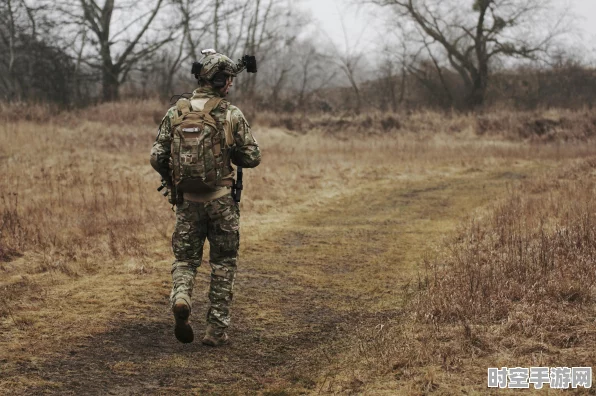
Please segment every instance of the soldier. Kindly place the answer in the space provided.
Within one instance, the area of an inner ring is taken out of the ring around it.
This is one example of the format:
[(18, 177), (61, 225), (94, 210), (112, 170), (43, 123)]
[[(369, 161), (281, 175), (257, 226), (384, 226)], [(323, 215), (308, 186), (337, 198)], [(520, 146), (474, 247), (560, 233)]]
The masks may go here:
[[(211, 277), (209, 295), (210, 304), (207, 314), (207, 328), (202, 343), (213, 347), (228, 343), (227, 328), (230, 324), (230, 304), (232, 300), (239, 244), (239, 206), (232, 196), (233, 170), (232, 165), (249, 168), (256, 167), (261, 162), (261, 155), (258, 145), (242, 112), (224, 99), (233, 85), (233, 79), (244, 68), (241, 62), (236, 64), (229, 58), (212, 50), (205, 50), (203, 60), (193, 65), (193, 72), (199, 83), (190, 100), (182, 98), (170, 109), (162, 120), (156, 140), (152, 148), (150, 163), (166, 182), (170, 191), (170, 202), (176, 205), (176, 224), (172, 239), (172, 246), (175, 259), (172, 269), (173, 286), (170, 297), (171, 305), (175, 320), (175, 336), (181, 343), (193, 342), (194, 334), (189, 322), (191, 311), (191, 300), (196, 272), (202, 261), (204, 241), (208, 239), (210, 246)], [(199, 188), (185, 181), (185, 167), (194, 167), (191, 173), (204, 172), (204, 177), (191, 179), (212, 188)], [(194, 149), (187, 144), (198, 142)], [(184, 152), (186, 146), (190, 151)]]

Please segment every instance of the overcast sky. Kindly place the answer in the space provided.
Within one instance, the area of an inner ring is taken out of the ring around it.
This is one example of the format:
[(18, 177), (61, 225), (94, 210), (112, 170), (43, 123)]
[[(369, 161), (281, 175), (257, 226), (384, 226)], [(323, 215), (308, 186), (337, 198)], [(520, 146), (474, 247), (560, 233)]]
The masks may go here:
[[(320, 29), (334, 41), (341, 48), (345, 43), (342, 26), (342, 14), (350, 43), (359, 42), (359, 46), (366, 46), (378, 40), (380, 30), (384, 28), (381, 24), (376, 24), (370, 15), (370, 11), (361, 6), (349, 5), (356, 2), (347, 0), (303, 0), (302, 4), (304, 8), (311, 11), (314, 18), (318, 20)], [(577, 19), (577, 30), (586, 49), (592, 51), (596, 54), (596, 0), (552, 0), (558, 5), (570, 4), (573, 12)]]

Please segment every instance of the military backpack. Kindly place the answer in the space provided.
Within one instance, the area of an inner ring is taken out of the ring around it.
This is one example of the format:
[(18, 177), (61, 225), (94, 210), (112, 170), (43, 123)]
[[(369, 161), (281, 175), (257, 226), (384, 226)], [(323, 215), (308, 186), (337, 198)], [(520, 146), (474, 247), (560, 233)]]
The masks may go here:
[(172, 123), (171, 161), (172, 181), (179, 192), (202, 193), (212, 192), (223, 186), (231, 186), (233, 182), (233, 175), (228, 165), (231, 145), (233, 141), (229, 124), (229, 103), (221, 98), (216, 97), (208, 99), (195, 99), (189, 100), (185, 98), (180, 99), (176, 104), (175, 114)]

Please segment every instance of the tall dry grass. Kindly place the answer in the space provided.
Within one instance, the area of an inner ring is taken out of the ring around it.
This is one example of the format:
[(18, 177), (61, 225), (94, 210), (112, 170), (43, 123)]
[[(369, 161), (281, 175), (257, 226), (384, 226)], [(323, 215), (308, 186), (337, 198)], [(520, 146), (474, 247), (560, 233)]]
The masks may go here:
[(588, 140), (596, 135), (596, 117), (591, 109), (587, 108), (573, 110), (565, 109), (546, 109), (531, 111), (513, 111), (506, 109), (493, 109), (480, 113), (441, 112), (430, 110), (423, 110), (392, 113), (377, 111), (368, 112), (358, 115), (349, 113), (339, 114), (335, 113), (305, 114), (280, 114), (270, 113), (258, 114), (257, 120), (264, 125), (283, 128), (296, 133), (305, 133), (316, 131), (343, 136), (352, 136), (360, 134), (375, 134), (380, 135), (400, 132), (420, 135), (435, 134), (456, 135), (462, 132), (491, 139), (501, 139), (515, 141), (544, 142)]
[(99, 122), (107, 124), (131, 124), (144, 125), (159, 122), (167, 109), (168, 104), (155, 100), (147, 100), (143, 99), (135, 100), (128, 100), (124, 102), (106, 102), (84, 108), (65, 109), (48, 103), (10, 102), (0, 102), (0, 121), (11, 123), (30, 121), (42, 123), (57, 123), (63, 125), (75, 125), (83, 121)]
[[(117, 112), (112, 105), (101, 105), (85, 113), (81, 110), (67, 114), (49, 114), (46, 107), (32, 107), (31, 114), (35, 114), (34, 120), (7, 120), (0, 127), (0, 139), (11, 143), (0, 148), (0, 165), (3, 177), (0, 181), (0, 261), (28, 252), (40, 255), (35, 271), (43, 271), (52, 266), (58, 266), (67, 272), (74, 271), (69, 263), (78, 262), (92, 268), (101, 260), (131, 256), (145, 258), (152, 253), (146, 247), (155, 238), (166, 239), (165, 229), (168, 215), (152, 209), (160, 204), (159, 194), (149, 194), (156, 182), (147, 168), (148, 153), (156, 128), (152, 121), (138, 122), (141, 116), (133, 112), (130, 123), (125, 122), (126, 115), (123, 111)], [(147, 108), (147, 104), (135, 102), (134, 107)]]
[(439, 257), (426, 262), (426, 272), (423, 283), (427, 289), (417, 298), (416, 309), (419, 319), (436, 323), (455, 322), (501, 325), (500, 332), (504, 334), (512, 333), (530, 337), (535, 337), (559, 347), (567, 347), (596, 341), (592, 313), (596, 297), (596, 159), (588, 159), (571, 168), (520, 183), (490, 214), (466, 223), (456, 237), (450, 240)]

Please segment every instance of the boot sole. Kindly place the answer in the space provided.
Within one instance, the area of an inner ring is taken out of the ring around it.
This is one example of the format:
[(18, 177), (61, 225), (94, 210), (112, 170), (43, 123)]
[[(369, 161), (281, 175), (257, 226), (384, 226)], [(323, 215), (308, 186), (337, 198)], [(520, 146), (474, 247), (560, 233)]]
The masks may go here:
[(194, 335), (193, 330), (191, 326), (188, 321), (190, 315), (190, 311), (189, 307), (185, 304), (176, 304), (173, 309), (174, 316), (176, 321), (175, 326), (174, 333), (177, 340), (183, 343), (191, 343), (194, 339)]
[(220, 339), (216, 341), (210, 338), (203, 338), (202, 343), (203, 344), (208, 346), (215, 347), (221, 346), (229, 344), (229, 337), (228, 339), (227, 335), (225, 339)]

